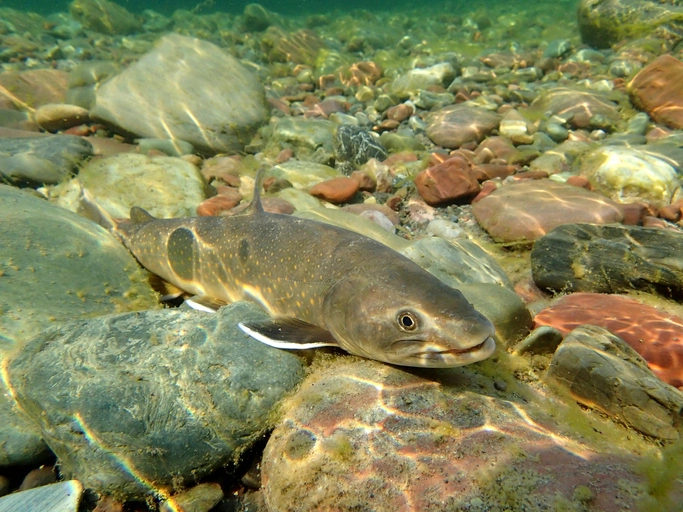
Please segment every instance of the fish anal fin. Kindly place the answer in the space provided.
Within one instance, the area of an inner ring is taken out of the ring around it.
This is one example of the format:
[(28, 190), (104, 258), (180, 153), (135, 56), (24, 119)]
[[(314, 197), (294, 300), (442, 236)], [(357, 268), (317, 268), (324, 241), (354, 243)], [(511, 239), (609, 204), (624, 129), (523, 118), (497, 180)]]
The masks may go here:
[(221, 301), (205, 296), (193, 296), (185, 300), (185, 303), (193, 309), (197, 310), (211, 313), (215, 313), (218, 309), (226, 304), (225, 302)]
[(287, 317), (280, 317), (261, 322), (244, 322), (237, 324), (245, 333), (263, 343), (278, 348), (299, 350), (331, 346), (338, 347), (339, 345), (330, 332), (322, 328), (295, 318)]

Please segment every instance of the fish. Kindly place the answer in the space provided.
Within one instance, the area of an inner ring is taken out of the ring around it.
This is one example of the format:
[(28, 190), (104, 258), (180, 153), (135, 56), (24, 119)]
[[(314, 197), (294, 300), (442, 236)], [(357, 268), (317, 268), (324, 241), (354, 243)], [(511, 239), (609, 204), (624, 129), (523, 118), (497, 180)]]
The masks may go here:
[[(269, 314), (268, 321), (238, 323), (239, 327), (254, 339), (279, 349), (308, 349), (329, 346), (340, 348), (351, 354), (399, 366), (438, 368), (461, 366), (486, 359), (495, 351), (495, 329), (491, 321), (475, 309), (458, 290), (449, 286), (406, 257), (377, 241), (352, 231), (317, 221), (264, 211), (260, 197), (259, 172), (252, 201), (244, 211), (233, 216), (197, 217), (166, 219), (155, 218), (140, 207), (132, 207), (128, 221), (98, 220), (119, 238), (144, 268), (192, 297), (186, 302), (195, 308), (213, 312), (223, 304), (244, 300), (255, 302)], [(86, 197), (80, 202), (92, 210), (93, 200)]]

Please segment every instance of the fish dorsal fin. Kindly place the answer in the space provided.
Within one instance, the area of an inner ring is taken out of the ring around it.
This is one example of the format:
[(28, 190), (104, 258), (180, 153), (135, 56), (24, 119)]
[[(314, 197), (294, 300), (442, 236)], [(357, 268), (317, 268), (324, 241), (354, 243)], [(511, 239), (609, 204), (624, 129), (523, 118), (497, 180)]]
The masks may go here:
[(261, 200), (261, 195), (260, 193), (262, 180), (264, 175), (264, 170), (260, 169), (256, 174), (254, 187), (253, 198), (248, 208), (247, 209), (248, 213), (256, 213), (264, 211), (263, 206)]
[(130, 217), (131, 221), (135, 224), (142, 224), (150, 221), (156, 219), (152, 215), (142, 208), (135, 206), (133, 206), (130, 211)]
[(322, 328), (295, 318), (287, 317), (281, 317), (261, 322), (242, 322), (237, 325), (247, 334), (267, 345), (282, 349), (296, 349), (300, 350), (330, 346), (338, 347), (339, 345), (330, 332)]

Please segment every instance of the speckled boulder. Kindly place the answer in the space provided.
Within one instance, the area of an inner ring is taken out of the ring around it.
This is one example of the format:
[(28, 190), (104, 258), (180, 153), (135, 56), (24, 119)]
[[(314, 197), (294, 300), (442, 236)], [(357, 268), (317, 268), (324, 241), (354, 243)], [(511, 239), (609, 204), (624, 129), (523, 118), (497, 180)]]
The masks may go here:
[[(252, 137), (256, 128), (266, 120), (264, 89), (255, 76), (236, 59), (213, 44), (203, 40), (172, 34), (161, 38), (154, 49), (124, 71), (100, 86), (96, 93), (96, 103), (91, 112), (91, 116), (117, 126), (126, 131), (142, 137), (180, 139), (207, 153), (239, 151)], [(165, 80), (159, 77), (174, 77)]]
[(536, 326), (548, 325), (557, 329), (566, 335), (575, 328), (585, 324), (600, 326), (622, 339), (647, 361), (650, 368), (660, 379), (675, 387), (683, 388), (683, 319), (656, 308), (625, 297), (615, 295), (584, 293), (575, 293), (561, 298), (552, 305), (537, 314), (534, 320)]
[(606, 293), (629, 292), (633, 290), (641, 290), (677, 299), (683, 299), (683, 233), (673, 230), (666, 230), (636, 226), (581, 224), (567, 224), (556, 228), (536, 241), (531, 253), (531, 267), (534, 281), (539, 288), (554, 292), (565, 292), (576, 291)]
[(680, 185), (677, 173), (673, 166), (663, 160), (645, 152), (646, 146), (641, 149), (616, 146), (604, 146), (587, 153), (580, 158), (579, 169), (580, 175), (588, 179), (594, 190), (618, 202), (624, 203), (635, 202), (646, 202), (658, 207), (669, 205)]
[(368, 361), (338, 364), (309, 377), (298, 392), (284, 406), (285, 413), (268, 442), (262, 460), (262, 486), (270, 512), (317, 510), (372, 510), (376, 512), (394, 512), (398, 510), (504, 510), (558, 510), (561, 505), (569, 510), (582, 509), (581, 499), (588, 500), (595, 510), (616, 511), (615, 496), (619, 495), (619, 507), (634, 507), (635, 496), (620, 491), (621, 485), (636, 490), (642, 480), (628, 466), (636, 459), (613, 446), (601, 451), (566, 437), (540, 409), (544, 399), (537, 396), (528, 403), (510, 394), (500, 398), (491, 394), (492, 383), (465, 368), (445, 373), (431, 372), (424, 376)]
[(464, 105), (451, 105), (431, 113), (427, 119), (427, 134), (434, 143), (447, 148), (458, 148), (467, 142), (479, 142), (494, 129), (498, 126), (500, 119), (499, 115), (483, 108)]
[(578, 187), (547, 180), (528, 180), (501, 187), (473, 205), (473, 211), (478, 223), (496, 240), (502, 242), (530, 242), (540, 237), (559, 225), (581, 222), (603, 224), (622, 222), (623, 216), (621, 207), (602, 195)]
[(86, 488), (125, 500), (155, 494), (165, 497), (173, 489), (188, 484), (228, 463), (262, 435), (268, 426), (268, 419), (279, 400), (299, 382), (303, 375), (302, 363), (295, 354), (270, 347), (247, 336), (237, 326), (238, 321), (263, 320), (266, 316), (256, 305), (240, 302), (221, 309), (215, 314), (170, 309), (105, 316), (90, 320), (69, 322), (48, 330), (31, 340), (8, 364), (8, 380), (20, 406), (40, 427), (47, 443), (59, 458), (61, 475), (80, 480)]
[(8, 339), (9, 350), (14, 344), (20, 345), (46, 328), (59, 322), (113, 313), (158, 307), (157, 299), (136, 261), (120, 242), (103, 229), (86, 219), (12, 187), (0, 185), (0, 246), (2, 250), (0, 261), (1, 286), (0, 291), (0, 336)]

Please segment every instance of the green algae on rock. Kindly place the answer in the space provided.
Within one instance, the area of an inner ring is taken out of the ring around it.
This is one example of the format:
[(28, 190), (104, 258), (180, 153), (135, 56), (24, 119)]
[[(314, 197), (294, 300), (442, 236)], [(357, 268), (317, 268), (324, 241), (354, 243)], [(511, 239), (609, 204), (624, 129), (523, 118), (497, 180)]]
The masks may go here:
[(265, 432), (277, 403), (304, 377), (302, 363), (296, 355), (269, 347), (246, 336), (237, 326), (238, 321), (261, 320), (267, 316), (255, 305), (242, 302), (221, 308), (215, 315), (177, 309), (137, 312), (66, 322), (45, 331), (30, 341), (7, 365), (7, 375), (12, 394), (22, 409), (40, 428), (47, 443), (60, 460), (60, 473), (80, 480), (85, 487), (107, 495), (129, 499), (154, 495), (167, 498), (172, 490), (191, 483), (234, 460)]
[(0, 261), (0, 278), (2, 285), (0, 292), (0, 334), (20, 345), (54, 323), (80, 318), (86, 318), (116, 312), (131, 311), (158, 307), (156, 296), (134, 258), (114, 237), (90, 221), (20, 190), (0, 184), (0, 246), (4, 247)]
[(118, 34), (124, 35), (139, 32), (142, 28), (141, 22), (131, 13), (121, 6), (113, 2), (106, 0), (74, 0), (70, 5), (70, 13), (87, 29), (111, 35)]

